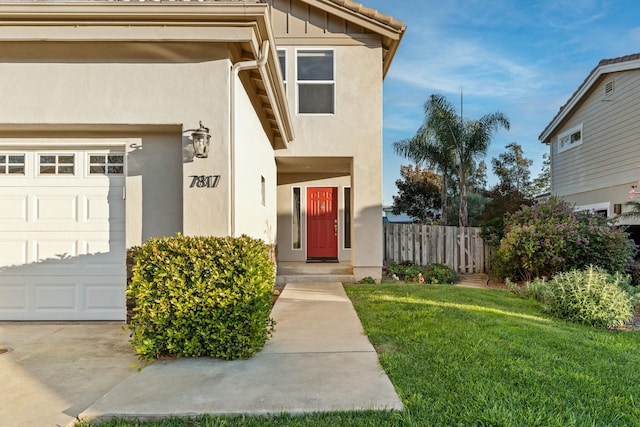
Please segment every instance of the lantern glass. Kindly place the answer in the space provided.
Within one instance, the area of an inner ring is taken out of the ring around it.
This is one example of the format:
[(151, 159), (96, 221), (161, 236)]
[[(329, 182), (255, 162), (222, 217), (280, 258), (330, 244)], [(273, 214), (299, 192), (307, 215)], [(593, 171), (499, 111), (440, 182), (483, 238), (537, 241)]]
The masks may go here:
[(207, 133), (202, 131), (196, 131), (192, 133), (193, 144), (194, 148), (195, 156), (199, 158), (207, 158), (208, 156), (210, 141), (211, 136)]

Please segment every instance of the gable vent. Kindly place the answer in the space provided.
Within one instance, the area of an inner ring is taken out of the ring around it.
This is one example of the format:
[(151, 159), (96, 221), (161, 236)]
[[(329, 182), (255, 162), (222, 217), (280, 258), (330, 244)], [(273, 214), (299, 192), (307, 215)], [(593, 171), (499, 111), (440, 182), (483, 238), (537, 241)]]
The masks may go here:
[(614, 91), (614, 82), (613, 80), (608, 82), (605, 85), (605, 95), (609, 95), (613, 93)]

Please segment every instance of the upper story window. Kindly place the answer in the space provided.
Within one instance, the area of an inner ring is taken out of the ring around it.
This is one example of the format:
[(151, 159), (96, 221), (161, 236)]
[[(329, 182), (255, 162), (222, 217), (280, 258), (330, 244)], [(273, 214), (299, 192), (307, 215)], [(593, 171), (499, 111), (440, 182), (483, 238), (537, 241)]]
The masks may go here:
[(297, 79), (298, 101), (298, 114), (335, 114), (335, 84), (334, 61), (334, 54), (333, 50), (297, 50)]
[(558, 152), (562, 152), (579, 145), (583, 143), (583, 127), (581, 123), (580, 125), (570, 129), (558, 135)]
[(286, 50), (282, 49), (278, 49), (278, 58), (281, 72), (285, 89), (287, 88), (287, 77), (286, 56)]

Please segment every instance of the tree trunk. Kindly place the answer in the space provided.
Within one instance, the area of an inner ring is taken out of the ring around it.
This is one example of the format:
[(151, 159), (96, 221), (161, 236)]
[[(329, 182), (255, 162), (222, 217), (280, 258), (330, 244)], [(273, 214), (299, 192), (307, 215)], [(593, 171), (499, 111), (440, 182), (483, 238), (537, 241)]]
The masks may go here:
[(460, 191), (459, 214), (459, 227), (467, 227), (468, 225), (467, 195), (466, 174), (464, 168), (460, 164), (459, 187)]
[(441, 201), (441, 219), (442, 225), (447, 225), (447, 198), (448, 178), (448, 173), (447, 169), (443, 170), (442, 178)]

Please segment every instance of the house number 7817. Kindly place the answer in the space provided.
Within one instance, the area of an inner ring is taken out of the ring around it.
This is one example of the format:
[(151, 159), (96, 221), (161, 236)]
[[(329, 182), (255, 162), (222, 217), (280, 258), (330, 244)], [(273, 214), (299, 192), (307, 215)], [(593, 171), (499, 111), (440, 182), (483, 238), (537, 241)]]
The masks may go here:
[(204, 175), (196, 175), (192, 176), (188, 176), (193, 179), (192, 180), (189, 187), (192, 188), (196, 187), (197, 188), (213, 188), (217, 187), (220, 179), (220, 175), (212, 175), (208, 176)]

